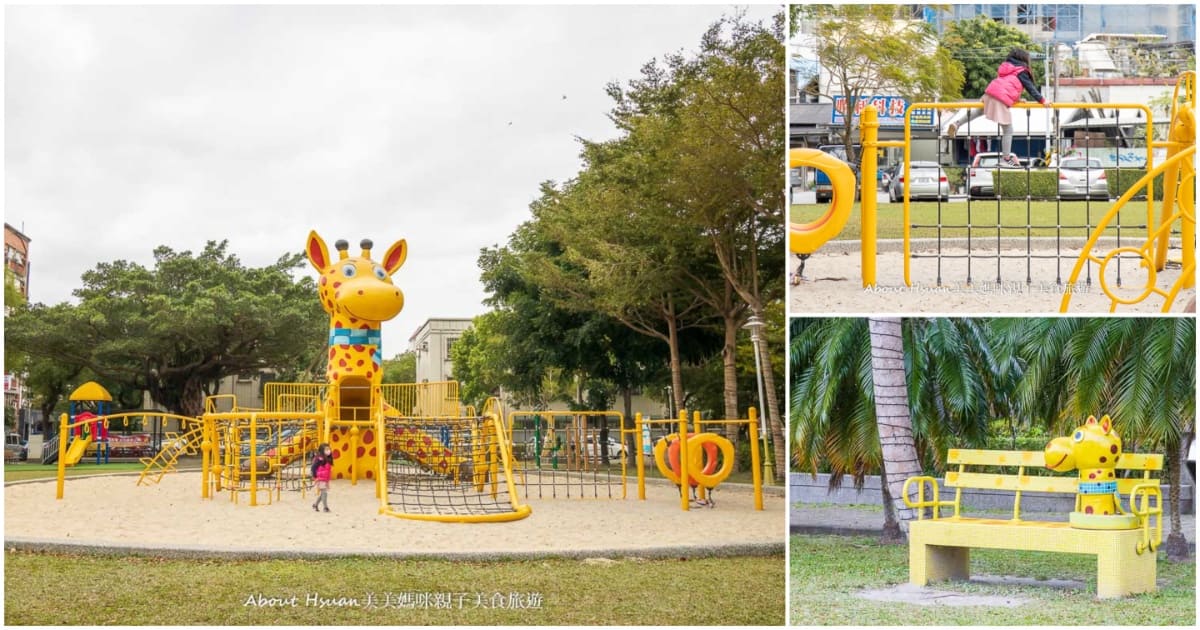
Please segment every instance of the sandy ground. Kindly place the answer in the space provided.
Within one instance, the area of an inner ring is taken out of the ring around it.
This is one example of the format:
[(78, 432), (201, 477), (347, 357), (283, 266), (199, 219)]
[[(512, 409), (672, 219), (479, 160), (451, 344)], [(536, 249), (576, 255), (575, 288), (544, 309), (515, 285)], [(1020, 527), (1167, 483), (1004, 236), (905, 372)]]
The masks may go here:
[[(996, 313), (1058, 313), (1064, 289), (1055, 283), (1058, 278), (1065, 284), (1075, 263), (1075, 258), (1051, 259), (1002, 259), (997, 283), (997, 259), (974, 258), (970, 264), (971, 284), (967, 283), (968, 263), (966, 258), (942, 258), (939, 283), (938, 259), (913, 257), (911, 264), (912, 287), (904, 286), (903, 257), (898, 247), (881, 244), (877, 259), (877, 287), (872, 290), (862, 289), (861, 255), (855, 247), (827, 247), (812, 255), (807, 262), (802, 283), (790, 287), (789, 312), (794, 314), (915, 313), (977, 314)], [(1091, 265), (1091, 283), (1078, 286), (1071, 298), (1069, 313), (1108, 313), (1112, 301), (1100, 289), (1098, 265)], [(1113, 290), (1122, 298), (1129, 299), (1141, 294), (1147, 282), (1147, 273), (1134, 260), (1121, 263), (1121, 288)], [(1151, 295), (1139, 305), (1119, 305), (1116, 313), (1154, 313), (1162, 311), (1163, 297)], [(1158, 287), (1166, 291), (1181, 273), (1177, 265), (1169, 265), (1156, 279)], [(1180, 312), (1196, 293), (1194, 289), (1184, 289), (1176, 299), (1171, 312)], [(1117, 266), (1111, 263), (1105, 270), (1105, 281), (1115, 288)], [(942, 255), (966, 255), (967, 249), (943, 246)], [(798, 270), (799, 260), (789, 254), (789, 276)], [(1018, 249), (1006, 250), (1006, 254), (1024, 253), (1023, 241)], [(933, 254), (932, 249), (914, 248), (914, 253)], [(972, 248), (973, 253), (987, 255), (988, 251), (980, 251), (976, 242)], [(1049, 255), (1055, 251), (1034, 249), (1034, 254)], [(1170, 257), (1179, 257), (1176, 249)]]
[[(424, 522), (379, 515), (373, 483), (335, 482), (328, 498), (332, 513), (315, 513), (310, 506), (314, 496), (285, 491), (280, 501), (272, 505), (233, 504), (225, 493), (212, 500), (200, 499), (200, 473), (187, 471), (167, 475), (159, 486), (137, 487), (135, 475), (67, 479), (64, 499), (56, 502), (54, 481), (12, 484), (5, 487), (5, 544), (65, 543), (122, 549), (174, 549), (189, 552), (212, 550), (240, 555), (341, 554), (478, 557), (548, 555), (593, 556), (760, 553), (769, 548), (782, 553), (786, 539), (785, 501), (781, 493), (765, 493), (763, 512), (753, 510), (753, 493), (733, 487), (718, 487), (718, 507), (681, 510), (675, 486), (647, 483), (647, 500), (567, 499), (527, 501), (533, 510), (529, 518), (509, 523), (469, 524)], [(636, 497), (636, 485), (629, 486), (629, 497)]]

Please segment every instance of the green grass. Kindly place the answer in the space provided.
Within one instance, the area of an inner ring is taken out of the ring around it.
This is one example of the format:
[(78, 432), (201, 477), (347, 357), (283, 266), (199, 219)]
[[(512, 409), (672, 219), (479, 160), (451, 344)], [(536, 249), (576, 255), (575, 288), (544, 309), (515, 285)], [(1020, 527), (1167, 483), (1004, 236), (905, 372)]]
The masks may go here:
[(1159, 591), (1118, 600), (1095, 600), (1096, 562), (1093, 556), (1050, 553), (976, 549), (971, 550), (971, 570), (973, 574), (1080, 580), (1088, 585), (1082, 590), (1028, 585), (996, 585), (956, 582), (939, 583), (936, 589), (964, 593), (1019, 597), (1032, 601), (1017, 608), (926, 606), (870, 601), (853, 596), (860, 590), (906, 584), (908, 577), (908, 549), (906, 545), (880, 545), (875, 538), (859, 537), (792, 535), (790, 551), (790, 606), (792, 622), (805, 625), (1131, 625), (1194, 625), (1196, 621), (1195, 592), (1195, 563), (1170, 563), (1160, 555), (1158, 566)]
[[(1055, 236), (1059, 231), (1052, 226), (1060, 224), (1059, 211), (1062, 225), (1095, 225), (1113, 204), (1108, 201), (1092, 201), (1089, 214), (1088, 204), (1083, 201), (1055, 202), (1036, 201), (1030, 203), (1028, 222), (1034, 226), (1032, 236)], [(971, 225), (971, 236), (979, 238), (996, 237), (996, 202), (992, 200), (974, 200), (971, 205)], [(877, 237), (883, 239), (903, 238), (903, 204), (881, 203), (878, 207), (878, 222)], [(937, 202), (912, 202), (910, 206), (911, 224), (928, 225), (939, 223)], [(1026, 225), (1026, 201), (1001, 201), (1000, 218), (1005, 225)], [(942, 203), (941, 210), (941, 225), (966, 225), (968, 205), (964, 202)], [(805, 223), (820, 217), (828, 210), (829, 204), (806, 205), (792, 205), (789, 217), (792, 222)], [(861, 221), (860, 204), (855, 203), (850, 218), (835, 240), (858, 240), (861, 236)], [(1135, 202), (1126, 206), (1120, 214), (1124, 224), (1145, 224), (1145, 204)], [(937, 236), (937, 230), (929, 228), (912, 229), (911, 238), (929, 238)], [(968, 229), (964, 228), (942, 228), (942, 237), (966, 237)], [(1007, 227), (1001, 230), (1001, 236), (1025, 236), (1025, 228)], [(1087, 236), (1088, 230), (1081, 228), (1063, 228), (1062, 236)], [(1122, 236), (1145, 237), (1145, 229), (1123, 229)], [(1111, 228), (1108, 234), (1116, 234)]]
[[(33, 479), (51, 479), (57, 476), (57, 464), (44, 465), (40, 464), (4, 464), (4, 482)], [(66, 468), (65, 473), (68, 477), (131, 472), (140, 472), (145, 468), (142, 464), (134, 462), (117, 462), (101, 465), (80, 463)]]
[[(623, 560), (598, 565), (566, 559), (497, 562), (403, 561), (384, 559), (278, 560), (230, 561), (57, 555), (7, 551), (5, 558), (5, 624), (76, 625), (332, 625), (616, 625), (782, 625), (784, 621), (784, 561), (782, 555), (770, 557), (647, 561)], [(450, 608), (384, 607), (367, 604), (369, 592), (380, 605), (387, 598), (433, 598), (439, 593), (449, 593)], [(540, 597), (540, 607), (512, 608), (476, 607), (477, 599), (508, 602), (512, 593)], [(265, 608), (244, 605), (249, 597), (297, 598), (297, 606)], [(309, 594), (331, 599), (356, 599), (357, 603), (322, 608), (305, 604)]]

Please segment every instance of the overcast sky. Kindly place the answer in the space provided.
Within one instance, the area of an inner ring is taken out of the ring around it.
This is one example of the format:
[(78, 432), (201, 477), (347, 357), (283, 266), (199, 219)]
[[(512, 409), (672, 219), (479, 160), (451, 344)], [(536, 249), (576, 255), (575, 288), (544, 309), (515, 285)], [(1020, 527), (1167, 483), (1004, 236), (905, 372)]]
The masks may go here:
[[(49, 304), (70, 300), (82, 273), (100, 262), (125, 258), (149, 266), (156, 245), (198, 252), (208, 240), (229, 239), (231, 249), (248, 267), (270, 264), (284, 253), (301, 251), (309, 230), (316, 229), (329, 244), (344, 237), (356, 256), (361, 238), (373, 239), (377, 257), (396, 239), (408, 239), (408, 262), (392, 279), (406, 294), (405, 310), (384, 328), (384, 356), (407, 350), (409, 337), (430, 317), (472, 317), (485, 311), (477, 261), (480, 248), (502, 243), (527, 214), (541, 181), (570, 179), (580, 168), (577, 136), (599, 140), (615, 136), (605, 84), (636, 78), (641, 65), (670, 51), (695, 51), (704, 28), (734, 6), (435, 7), (330, 7), (304, 6), (6, 7), (5, 29), (5, 221), (31, 237), (30, 300)], [(745, 6), (749, 17), (767, 20), (777, 7)]]

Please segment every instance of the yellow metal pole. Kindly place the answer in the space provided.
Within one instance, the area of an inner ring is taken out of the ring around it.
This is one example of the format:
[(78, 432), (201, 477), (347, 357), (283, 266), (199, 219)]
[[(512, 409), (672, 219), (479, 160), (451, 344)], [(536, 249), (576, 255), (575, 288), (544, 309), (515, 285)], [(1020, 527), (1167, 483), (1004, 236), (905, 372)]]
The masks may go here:
[[(698, 411), (693, 411), (693, 420), (694, 432), (697, 436), (702, 432), (701, 425), (701, 413)], [(702, 500), (706, 500), (706, 492), (703, 485), (698, 485), (697, 490), (698, 498)]]
[(386, 453), (385, 422), (382, 410), (378, 410), (376, 418), (375, 441), (377, 445), (376, 468), (376, 497), (382, 500), (384, 494), (386, 470)]
[(60, 500), (64, 497), (65, 474), (65, 461), (68, 416), (64, 412), (60, 417), (60, 430), (58, 444), (58, 467), (56, 487), (56, 499)]
[(257, 414), (252, 412), (250, 422), (250, 447), (249, 451), (250, 473), (250, 506), (257, 506)]
[[(911, 234), (910, 230), (911, 222), (911, 211), (909, 194), (903, 195), (902, 214), (903, 249), (903, 279), (905, 286), (911, 287)], [(911, 159), (911, 114), (916, 106), (910, 106), (905, 115), (903, 150), (904, 179), (906, 187), (910, 185), (911, 177), (910, 169)]]
[(635, 427), (636, 431), (635, 440), (635, 451), (637, 473), (638, 489), (638, 496), (639, 500), (646, 500), (645, 485), (645, 458), (643, 454), (644, 445), (643, 430), (643, 418), (641, 412), (635, 414)]
[(201, 457), (202, 455), (202, 498), (206, 499), (210, 498), (209, 482), (211, 471), (212, 444), (210, 432), (212, 421), (206, 413), (202, 418)]
[(756, 408), (750, 406), (748, 423), (751, 454), (751, 461), (752, 477), (755, 499), (755, 509), (760, 511), (763, 510), (763, 478), (760, 463), (760, 459), (757, 412)]
[(359, 470), (357, 453), (360, 430), (356, 423), (355, 425), (351, 426), (349, 433), (350, 437), (350, 447), (347, 453), (350, 458), (349, 467), (350, 465), (350, 477), (352, 486), (357, 485)]
[(860, 124), (862, 157), (861, 164), (860, 210), (861, 214), (861, 253), (862, 285), (865, 289), (876, 285), (877, 211), (877, 199), (876, 188), (878, 137), (878, 113), (873, 105), (869, 105), (862, 111)]
[(679, 468), (680, 486), (681, 506), (683, 511), (689, 511), (688, 475), (689, 477), (688, 465), (687, 438), (688, 428), (687, 411), (682, 409), (679, 412), (678, 424), (679, 432), (678, 438), (679, 442), (678, 454), (679, 452)]

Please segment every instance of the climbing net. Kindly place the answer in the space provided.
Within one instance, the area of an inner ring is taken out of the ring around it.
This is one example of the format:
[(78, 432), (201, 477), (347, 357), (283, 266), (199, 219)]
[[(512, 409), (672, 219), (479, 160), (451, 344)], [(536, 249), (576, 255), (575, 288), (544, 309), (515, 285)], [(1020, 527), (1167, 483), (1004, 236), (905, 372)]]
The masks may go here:
[(495, 415), (475, 417), (389, 417), (384, 419), (387, 450), (386, 473), (383, 478), (386, 490), (386, 513), (393, 516), (430, 520), (459, 521), (513, 520), (529, 515), (529, 508), (518, 503), (511, 473), (511, 449), (501, 422)]
[(299, 417), (284, 412), (264, 413), (231, 412), (204, 414), (205, 430), (211, 432), (215, 446), (210, 474), (206, 482), (213, 491), (229, 490), (232, 501), (239, 502), (247, 495), (251, 504), (256, 505), (261, 501), (269, 503), (279, 499), (283, 491), (303, 492), (307, 490), (307, 465), (319, 441), (319, 418), (314, 414)]
[(611, 411), (589, 412), (514, 412), (509, 417), (512, 427), (514, 452), (520, 461), (518, 478), (527, 498), (590, 498), (622, 499), (626, 497), (626, 467), (632, 463), (629, 455), (632, 451), (632, 429), (622, 430), (624, 419), (621, 413)]
[[(1109, 198), (1117, 198), (1154, 164), (1154, 129), (1151, 109), (1141, 104), (1054, 104), (1049, 111), (1036, 104), (1019, 104), (1013, 109), (1014, 123), (1024, 122), (1024, 133), (1015, 135), (1012, 149), (1023, 161), (1019, 168), (1001, 164), (995, 123), (980, 117), (979, 103), (914, 103), (912, 110), (933, 110), (938, 180), (944, 183), (951, 172), (945, 167), (954, 153), (969, 153), (972, 165), (956, 170), (968, 195), (966, 203), (944, 203), (940, 194), (933, 209), (914, 221), (909, 202), (911, 179), (904, 183), (904, 282), (911, 287), (910, 259), (933, 258), (935, 281), (940, 286), (948, 281), (942, 261), (960, 258), (965, 264), (965, 284), (977, 283), (983, 276), (999, 285), (1005, 284), (1004, 271), (1022, 271), (1025, 286), (1049, 282), (1035, 273), (1035, 260), (1053, 260), (1055, 287), (1066, 290), (1072, 262), (1079, 257), (1084, 243), (1099, 230), (1103, 231), (1104, 245), (1116, 248), (1109, 284), (1121, 287), (1132, 268), (1125, 259), (1140, 258), (1125, 249), (1144, 240), (1155, 224), (1154, 200), (1161, 197), (1162, 189), (1147, 188), (1144, 208), (1130, 204), (1105, 226), (1101, 222), (1112, 207)], [(1091, 288), (1097, 272), (1089, 260), (1078, 283)], [(913, 237), (926, 237), (931, 242), (927, 252), (913, 252)], [(905, 143), (905, 174), (911, 174), (912, 140)], [(913, 137), (912, 117), (906, 119), (905, 138)], [(1102, 110), (1112, 116), (1093, 117)], [(951, 237), (955, 246), (945, 246)]]

